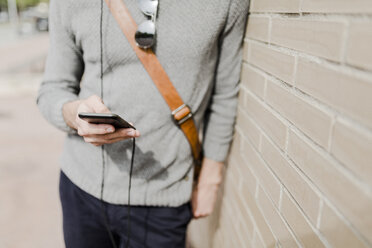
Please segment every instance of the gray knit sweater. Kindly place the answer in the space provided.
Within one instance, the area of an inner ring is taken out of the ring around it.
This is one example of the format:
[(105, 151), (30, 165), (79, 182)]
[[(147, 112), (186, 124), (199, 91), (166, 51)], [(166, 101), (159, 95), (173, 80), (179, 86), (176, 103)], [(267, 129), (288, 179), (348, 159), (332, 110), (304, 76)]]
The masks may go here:
[[(157, 23), (157, 35), (155, 53), (184, 101), (191, 107), (198, 128), (204, 127), (203, 149), (205, 157), (218, 161), (225, 161), (232, 137), (235, 118), (241, 66), (242, 42), (248, 10), (248, 0), (160, 0)], [(172, 121), (169, 108), (156, 88), (116, 23), (105, 3), (103, 13), (103, 60), (104, 72), (103, 101), (111, 111), (134, 123), (141, 135), (136, 141), (136, 150), (132, 182), (131, 203), (135, 205), (178, 206), (190, 200), (193, 173), (191, 149), (183, 133)], [(87, 143), (70, 128), (66, 124), (62, 115), (62, 106), (67, 102), (86, 98), (94, 94), (100, 96), (100, 0), (52, 0), (50, 8), (50, 48), (43, 80), (38, 96), (38, 105), (45, 118), (54, 125), (67, 133), (61, 161), (62, 170), (77, 186), (95, 197), (100, 197), (102, 167), (103, 163), (100, 148)], [(106, 167), (105, 176), (104, 201), (116, 204), (127, 204), (128, 176), (131, 155), (132, 141), (127, 140), (105, 146), (104, 156)], [(147, 19), (138, 8), (137, 0), (124, 0), (135, 21), (139, 24)]]

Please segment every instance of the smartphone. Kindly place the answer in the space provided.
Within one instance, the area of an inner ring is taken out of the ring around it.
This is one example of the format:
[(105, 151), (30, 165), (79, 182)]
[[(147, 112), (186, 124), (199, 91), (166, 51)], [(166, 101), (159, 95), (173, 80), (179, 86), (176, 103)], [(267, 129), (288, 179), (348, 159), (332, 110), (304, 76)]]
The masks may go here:
[(131, 128), (136, 129), (132, 125), (119, 116), (119, 115), (111, 113), (78, 113), (79, 118), (80, 118), (92, 124), (108, 124), (112, 125), (116, 128)]

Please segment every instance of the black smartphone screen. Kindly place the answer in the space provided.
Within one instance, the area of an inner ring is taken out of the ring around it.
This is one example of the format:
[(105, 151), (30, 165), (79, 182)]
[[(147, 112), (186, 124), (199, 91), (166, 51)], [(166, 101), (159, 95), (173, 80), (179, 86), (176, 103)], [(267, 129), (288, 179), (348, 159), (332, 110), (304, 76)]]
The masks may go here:
[(132, 125), (119, 116), (119, 115), (111, 113), (79, 113), (78, 116), (82, 119), (90, 123), (95, 124), (108, 124), (112, 125), (116, 128), (131, 128), (136, 129)]

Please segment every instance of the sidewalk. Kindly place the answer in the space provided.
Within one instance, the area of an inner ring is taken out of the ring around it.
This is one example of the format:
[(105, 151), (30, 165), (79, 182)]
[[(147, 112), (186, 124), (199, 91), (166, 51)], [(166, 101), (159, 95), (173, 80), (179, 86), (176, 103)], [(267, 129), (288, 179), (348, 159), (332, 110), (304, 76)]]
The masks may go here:
[(32, 70), (34, 66), (42, 68), (41, 62), (43, 64), (45, 58), (48, 51), (49, 38), (47, 33), (41, 33), (43, 34), (38, 34), (25, 38), (19, 39), (13, 42), (4, 44), (0, 46), (0, 74), (9, 73), (16, 73), (21, 71), (23, 72)]
[[(19, 91), (15, 90), (11, 96), (0, 95), (0, 194), (1, 198), (0, 205), (0, 248), (63, 248), (61, 212), (58, 196), (58, 182), (59, 170), (58, 159), (63, 141), (63, 134), (48, 124), (41, 116), (35, 104), (35, 89)], [(0, 92), (2, 88), (0, 83)]]
[[(19, 37), (11, 42), (6, 42), (6, 37), (2, 37), (2, 42), (0, 46), (0, 189), (0, 248), (63, 248), (61, 210), (58, 195), (59, 166), (58, 159), (62, 146), (64, 134), (53, 127), (43, 119), (36, 106), (36, 93), (41, 81), (44, 63), (48, 48), (48, 34), (37, 34), (29, 37)], [(8, 30), (2, 29), (3, 35)]]

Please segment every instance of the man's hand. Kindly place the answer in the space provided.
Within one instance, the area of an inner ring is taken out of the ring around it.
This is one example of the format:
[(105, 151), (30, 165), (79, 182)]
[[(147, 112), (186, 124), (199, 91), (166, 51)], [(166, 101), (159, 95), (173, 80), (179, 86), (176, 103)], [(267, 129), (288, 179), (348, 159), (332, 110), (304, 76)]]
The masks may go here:
[(194, 218), (199, 218), (208, 216), (212, 213), (216, 202), (219, 186), (222, 182), (223, 164), (222, 162), (217, 162), (207, 158), (203, 158), (202, 166), (199, 178), (197, 184), (194, 188), (192, 196), (192, 206)]
[(110, 144), (126, 139), (128, 139), (140, 136), (140, 133), (136, 130), (129, 128), (124, 129), (119, 129), (115, 130), (114, 126), (107, 124), (91, 124), (85, 121), (78, 117), (78, 113), (82, 112), (99, 113), (110, 113), (109, 109), (105, 106), (101, 98), (95, 95), (94, 95), (84, 100), (79, 100), (71, 102), (64, 104), (63, 109), (63, 116), (66, 122), (71, 128), (76, 129), (79, 135), (83, 137), (85, 141), (94, 145), (99, 146), (105, 144)]

